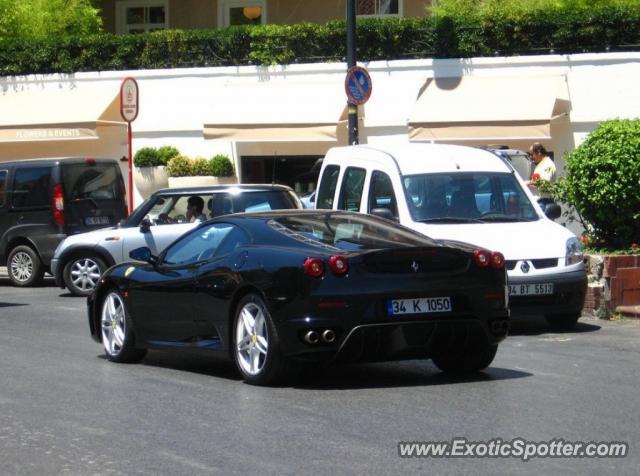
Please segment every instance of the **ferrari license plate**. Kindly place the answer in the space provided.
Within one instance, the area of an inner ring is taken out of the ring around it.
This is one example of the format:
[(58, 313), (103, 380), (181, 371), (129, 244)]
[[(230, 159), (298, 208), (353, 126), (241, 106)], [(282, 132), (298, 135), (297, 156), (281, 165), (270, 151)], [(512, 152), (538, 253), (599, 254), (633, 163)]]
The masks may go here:
[(98, 216), (96, 217), (89, 217), (85, 218), (85, 224), (88, 225), (109, 225), (110, 223), (110, 218), (107, 216)]
[(448, 312), (452, 312), (451, 297), (432, 297), (430, 298), (401, 299), (387, 300), (387, 310), (389, 315), (421, 314), (425, 313)]
[(526, 284), (519, 284), (509, 285), (509, 296), (526, 296), (545, 295), (549, 295), (553, 294), (554, 287), (553, 283), (530, 283)]

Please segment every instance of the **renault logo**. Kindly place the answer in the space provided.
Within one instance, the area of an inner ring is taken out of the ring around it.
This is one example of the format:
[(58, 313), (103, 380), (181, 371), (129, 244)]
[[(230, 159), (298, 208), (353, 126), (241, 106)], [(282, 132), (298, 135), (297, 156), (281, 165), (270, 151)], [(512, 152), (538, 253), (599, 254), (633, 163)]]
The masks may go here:
[(419, 264), (415, 261), (413, 261), (411, 265), (411, 268), (416, 274), (419, 270)]
[(528, 262), (527, 261), (523, 261), (520, 267), (521, 271), (526, 274), (527, 273), (529, 272), (530, 268), (530, 266)]

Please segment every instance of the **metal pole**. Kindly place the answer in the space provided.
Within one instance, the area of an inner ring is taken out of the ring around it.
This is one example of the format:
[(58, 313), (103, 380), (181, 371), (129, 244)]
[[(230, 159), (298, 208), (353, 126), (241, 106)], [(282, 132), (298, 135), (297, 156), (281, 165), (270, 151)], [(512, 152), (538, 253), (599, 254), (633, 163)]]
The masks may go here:
[(128, 195), (129, 207), (129, 214), (131, 214), (133, 210), (133, 183), (132, 150), (132, 133), (131, 122), (127, 122), (128, 136), (128, 177), (129, 191)]
[[(355, 0), (347, 0), (347, 19), (346, 23), (347, 31), (347, 68), (350, 68), (356, 65), (356, 13)], [(350, 145), (356, 145), (359, 143), (358, 120), (358, 110), (357, 105), (347, 101), (348, 115), (348, 139)]]

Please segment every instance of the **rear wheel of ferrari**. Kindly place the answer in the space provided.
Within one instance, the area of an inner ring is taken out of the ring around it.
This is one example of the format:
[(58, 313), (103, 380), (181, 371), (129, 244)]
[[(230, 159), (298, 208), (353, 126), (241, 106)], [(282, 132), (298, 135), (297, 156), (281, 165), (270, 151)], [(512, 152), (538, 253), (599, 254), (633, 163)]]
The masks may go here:
[(448, 350), (433, 356), (433, 362), (443, 372), (455, 374), (464, 374), (478, 372), (488, 367), (494, 359), (498, 348), (497, 344), (482, 343), (469, 347)]
[(102, 302), (101, 311), (101, 325), (102, 341), (106, 356), (110, 361), (122, 363), (136, 362), (142, 359), (146, 353), (146, 349), (139, 349), (135, 347), (135, 337), (132, 323), (127, 311), (122, 297), (119, 292), (115, 290), (111, 290), (105, 296)]
[(257, 294), (249, 294), (241, 299), (237, 306), (234, 323), (233, 352), (235, 363), (245, 382), (257, 385), (268, 385), (276, 383), (282, 379), (287, 373), (288, 361), (280, 354), (278, 334), (269, 312), (262, 299)]

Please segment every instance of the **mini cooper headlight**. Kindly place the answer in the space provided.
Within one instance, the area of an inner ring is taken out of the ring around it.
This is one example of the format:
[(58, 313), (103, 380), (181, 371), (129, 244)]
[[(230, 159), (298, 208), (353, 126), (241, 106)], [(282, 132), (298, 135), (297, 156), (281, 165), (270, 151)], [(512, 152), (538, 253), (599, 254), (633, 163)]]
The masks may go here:
[(583, 261), (584, 256), (583, 251), (583, 245), (577, 238), (574, 237), (567, 239), (566, 246), (565, 265), (570, 265), (578, 263)]

